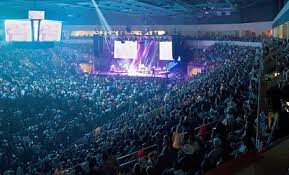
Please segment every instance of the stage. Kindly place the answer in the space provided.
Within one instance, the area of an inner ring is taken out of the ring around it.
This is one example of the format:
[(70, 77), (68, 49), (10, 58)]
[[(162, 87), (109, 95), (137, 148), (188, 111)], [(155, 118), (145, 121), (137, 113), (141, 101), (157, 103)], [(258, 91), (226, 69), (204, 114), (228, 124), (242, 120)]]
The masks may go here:
[(136, 72), (97, 72), (94, 74), (98, 75), (115, 76), (123, 76), (140, 77), (150, 77), (154, 78), (152, 77), (159, 78), (169, 78), (170, 73), (169, 72), (165, 72), (161, 74), (154, 74), (156, 75), (146, 73)]
[(105, 75), (125, 76), (144, 77), (150, 77), (165, 78), (169, 78), (175, 76), (175, 73), (173, 73), (169, 71), (167, 71), (166, 67), (160, 68), (161, 67), (155, 68), (149, 68), (142, 66), (137, 67), (139, 68), (129, 68), (128, 66), (122, 67), (111, 65), (111, 66), (110, 70), (106, 71), (100, 71), (95, 70), (93, 64), (89, 63), (90, 64), (82, 63), (77, 67), (78, 72), (81, 72), (86, 74)]

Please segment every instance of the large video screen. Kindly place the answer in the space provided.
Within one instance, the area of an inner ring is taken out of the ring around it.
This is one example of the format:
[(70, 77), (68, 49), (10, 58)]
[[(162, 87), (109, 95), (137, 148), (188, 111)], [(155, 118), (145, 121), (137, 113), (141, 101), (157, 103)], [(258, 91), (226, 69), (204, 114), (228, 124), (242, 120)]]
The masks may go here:
[(26, 42), (32, 41), (32, 32), (31, 21), (29, 20), (6, 20), (5, 23), (5, 40), (9, 42), (13, 41)]
[(114, 58), (127, 59), (135, 59), (137, 56), (137, 42), (135, 41), (127, 41), (123, 42), (119, 41), (115, 41), (114, 44)]
[(61, 39), (62, 22), (61, 21), (43, 20), (40, 23), (39, 40), (39, 41), (43, 42), (41, 41), (47, 42), (60, 41)]
[(28, 12), (28, 18), (30, 19), (43, 20), (45, 17), (45, 12), (43, 11), (34, 11), (32, 10)]
[(160, 60), (173, 60), (172, 47), (172, 42), (168, 41), (170, 42), (160, 42), (159, 45), (159, 56)]

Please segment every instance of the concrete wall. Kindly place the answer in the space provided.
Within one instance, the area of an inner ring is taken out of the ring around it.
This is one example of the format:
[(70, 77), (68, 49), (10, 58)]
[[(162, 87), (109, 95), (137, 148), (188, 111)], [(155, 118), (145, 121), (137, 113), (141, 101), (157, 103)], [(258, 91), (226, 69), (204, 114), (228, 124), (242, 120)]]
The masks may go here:
[[(203, 32), (237, 32), (241, 33), (244, 31), (249, 31), (254, 32), (257, 34), (262, 34), (263, 31), (270, 30), (272, 27), (272, 21), (268, 21), (266, 22), (245, 23), (239, 24), (218, 24), (196, 25), (135, 25), (131, 26), (131, 29), (134, 30), (138, 31), (139, 30), (144, 31), (145, 29), (154, 30), (162, 30), (166, 31), (170, 34), (181, 33), (179, 34), (188, 35), (192, 35), (192, 34), (200, 31)], [(67, 35), (73, 31), (88, 31), (103, 30), (102, 26), (96, 25), (64, 25), (64, 33)], [(120, 25), (111, 26), (112, 31), (113, 30), (120, 31), (125, 31), (126, 27), (127, 26)]]

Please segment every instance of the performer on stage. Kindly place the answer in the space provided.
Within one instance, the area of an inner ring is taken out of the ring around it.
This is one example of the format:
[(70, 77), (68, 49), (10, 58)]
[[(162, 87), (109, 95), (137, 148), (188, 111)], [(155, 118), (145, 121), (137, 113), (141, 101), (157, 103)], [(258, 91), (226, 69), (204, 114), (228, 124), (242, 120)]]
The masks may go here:
[(154, 78), (155, 76), (155, 68), (153, 66), (152, 70), (152, 74)]

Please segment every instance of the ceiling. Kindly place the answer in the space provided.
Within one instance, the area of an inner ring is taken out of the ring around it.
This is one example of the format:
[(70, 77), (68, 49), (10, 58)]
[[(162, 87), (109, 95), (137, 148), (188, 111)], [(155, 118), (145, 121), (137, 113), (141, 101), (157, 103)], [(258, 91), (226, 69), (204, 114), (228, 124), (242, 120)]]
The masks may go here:
[[(134, 19), (139, 21), (139, 23), (145, 23), (148, 19), (155, 20), (157, 19), (162, 20), (168, 20), (162, 22), (171, 22), (167, 19), (173, 19), (177, 20), (194, 22), (195, 21), (214, 16), (229, 16), (240, 13), (240, 11), (263, 1), (271, 1), (269, 0), (94, 0), (105, 17), (114, 22), (111, 23), (130, 23), (129, 21)], [(0, 3), (0, 20), (11, 19), (27, 18), (28, 10), (44, 10), (46, 13), (46, 18), (51, 19), (60, 20), (70, 24), (95, 24), (99, 23), (98, 15), (97, 15), (94, 4), (92, 2), (93, 0), (10, 0), (6, 1), (2, 0)]]

